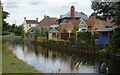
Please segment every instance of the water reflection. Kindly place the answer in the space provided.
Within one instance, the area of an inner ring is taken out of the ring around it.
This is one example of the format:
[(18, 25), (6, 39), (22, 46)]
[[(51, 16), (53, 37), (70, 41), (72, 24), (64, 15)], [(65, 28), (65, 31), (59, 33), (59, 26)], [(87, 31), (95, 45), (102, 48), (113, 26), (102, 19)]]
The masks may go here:
[[(99, 60), (94, 58), (98, 58), (94, 56), (96, 55), (91, 55), (79, 52), (73, 51), (62, 50), (50, 49), (40, 46), (33, 44), (28, 40), (22, 40), (24, 41), (19, 40), (17, 41), (11, 40), (7, 41), (9, 40), (6, 41), (9, 42), (9, 46), (11, 46), (12, 50), (13, 48), (15, 54), (16, 54), (18, 58), (26, 62), (36, 68), (36, 69), (41, 71), (45, 73), (100, 73), (98, 72), (103, 73), (113, 72), (110, 67), (111, 67), (111, 65), (112, 63), (112, 67), (114, 65), (113, 61), (105, 60), (102, 59), (98, 61)], [(116, 71), (117, 72), (118, 72), (118, 68), (114, 67)], [(120, 67), (120, 66), (117, 61), (117, 66)], [(109, 61), (110, 63), (109, 62), (110, 65), (106, 65), (108, 64)], [(107, 63), (107, 64), (105, 63), (106, 61)], [(22, 43), (17, 43), (20, 42)]]

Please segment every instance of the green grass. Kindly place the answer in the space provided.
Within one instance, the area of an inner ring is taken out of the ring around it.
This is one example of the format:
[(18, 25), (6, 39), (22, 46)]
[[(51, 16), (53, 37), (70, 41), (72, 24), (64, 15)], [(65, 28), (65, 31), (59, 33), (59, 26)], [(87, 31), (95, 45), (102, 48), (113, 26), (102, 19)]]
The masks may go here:
[(19, 59), (13, 54), (12, 50), (8, 50), (5, 45), (4, 47), (3, 45), (2, 56), (2, 73), (43, 73), (40, 71), (34, 69), (36, 68), (34, 68), (23, 61)]

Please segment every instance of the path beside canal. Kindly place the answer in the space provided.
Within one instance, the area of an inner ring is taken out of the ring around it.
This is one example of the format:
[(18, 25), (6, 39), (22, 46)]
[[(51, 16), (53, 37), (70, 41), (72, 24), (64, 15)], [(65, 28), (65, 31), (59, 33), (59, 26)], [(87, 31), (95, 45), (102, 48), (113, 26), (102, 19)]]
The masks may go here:
[(9, 49), (7, 44), (3, 44), (5, 45), (2, 45), (2, 73), (43, 73), (41, 71), (35, 70), (36, 69), (23, 61), (17, 58), (15, 54), (14, 54), (12, 50)]

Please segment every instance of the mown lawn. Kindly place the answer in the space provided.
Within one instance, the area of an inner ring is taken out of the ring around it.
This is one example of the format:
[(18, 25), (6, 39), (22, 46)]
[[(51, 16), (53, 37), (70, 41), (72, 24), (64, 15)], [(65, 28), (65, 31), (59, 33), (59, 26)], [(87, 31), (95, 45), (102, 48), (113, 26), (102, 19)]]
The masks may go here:
[(13, 54), (12, 50), (8, 50), (6, 46), (1, 47), (3, 48), (2, 51), (2, 73), (43, 73), (34, 69), (36, 68), (34, 68), (23, 61), (19, 59)]

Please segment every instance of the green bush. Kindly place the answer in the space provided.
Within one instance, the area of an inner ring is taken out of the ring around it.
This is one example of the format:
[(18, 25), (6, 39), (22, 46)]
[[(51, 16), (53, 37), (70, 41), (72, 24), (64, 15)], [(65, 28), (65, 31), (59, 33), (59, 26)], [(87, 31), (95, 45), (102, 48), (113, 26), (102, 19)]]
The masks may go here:
[(70, 41), (75, 42), (76, 40), (76, 38), (77, 37), (73, 36), (69, 38)]
[(91, 34), (91, 39), (90, 44), (93, 45), (95, 44), (95, 39), (94, 34)]
[(87, 31), (88, 32), (79, 32), (77, 38), (79, 39), (76, 41), (80, 42), (83, 41), (86, 43), (90, 43), (91, 37), (91, 32)]
[(109, 47), (112, 53), (115, 53), (120, 52), (120, 31), (116, 31), (113, 35), (109, 44)]
[(8, 31), (2, 31), (2, 35), (9, 35), (11, 33)]

